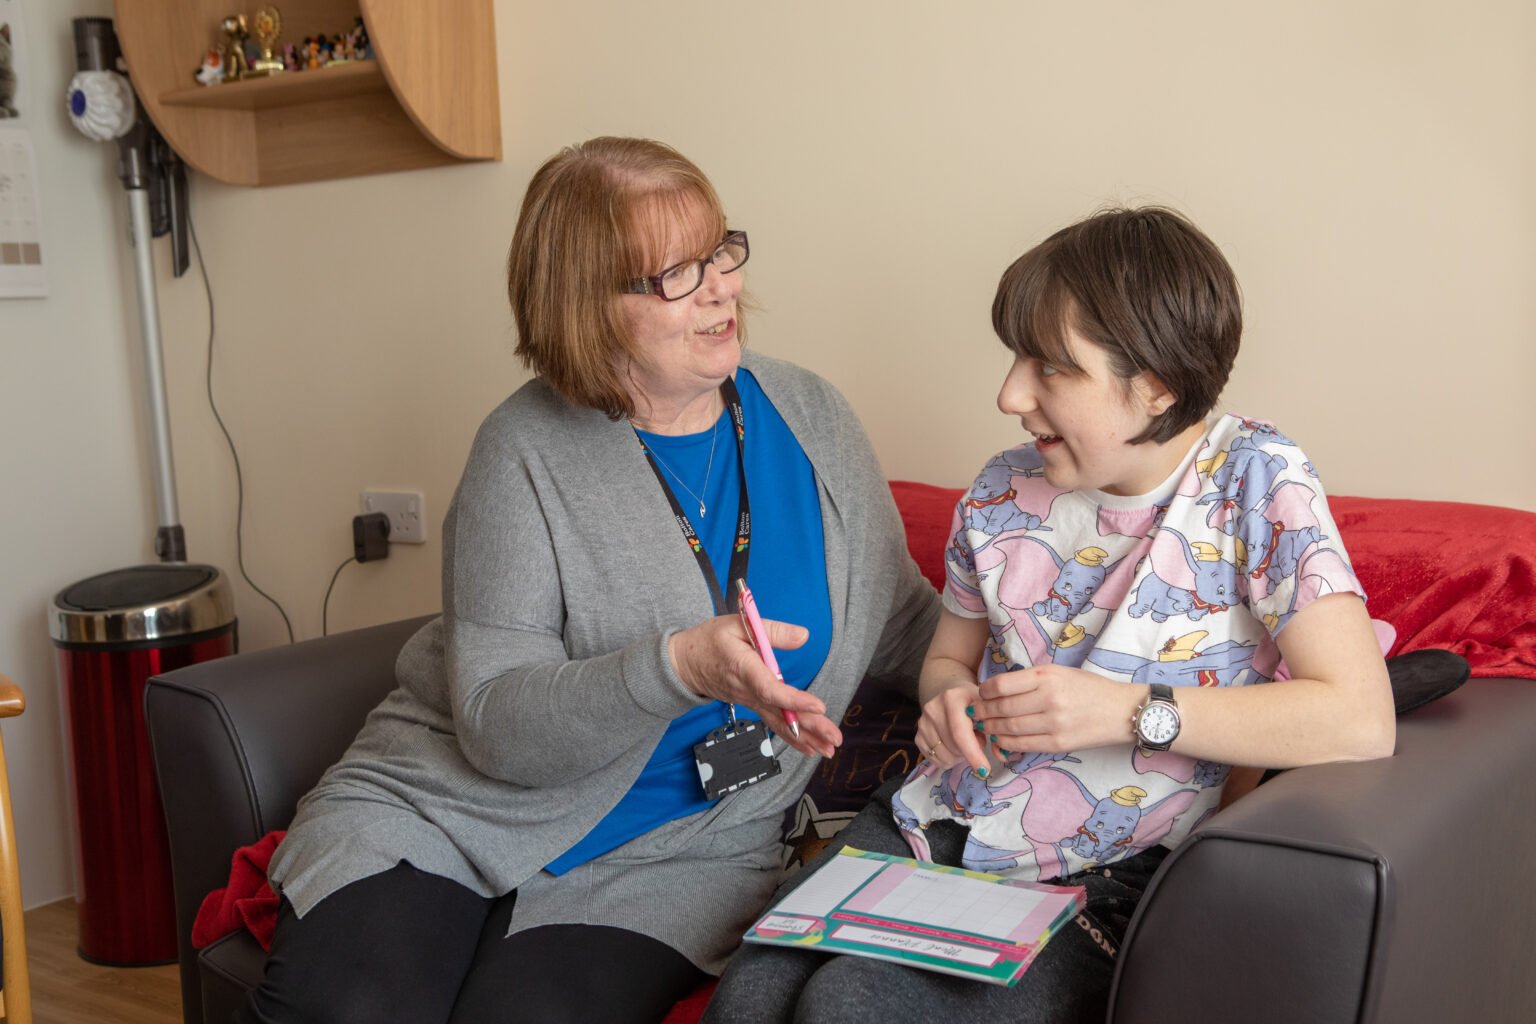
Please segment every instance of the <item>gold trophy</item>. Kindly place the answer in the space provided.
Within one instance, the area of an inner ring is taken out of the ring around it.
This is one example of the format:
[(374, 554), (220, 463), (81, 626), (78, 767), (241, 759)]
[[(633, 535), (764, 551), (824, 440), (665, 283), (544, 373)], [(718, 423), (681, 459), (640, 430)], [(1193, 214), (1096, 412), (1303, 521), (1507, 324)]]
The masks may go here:
[(285, 68), (282, 59), (274, 54), (274, 48), (281, 30), (281, 16), (277, 7), (272, 5), (260, 7), (253, 17), (251, 34), (256, 38), (262, 54), (251, 66), (250, 76), (265, 76), (283, 72)]

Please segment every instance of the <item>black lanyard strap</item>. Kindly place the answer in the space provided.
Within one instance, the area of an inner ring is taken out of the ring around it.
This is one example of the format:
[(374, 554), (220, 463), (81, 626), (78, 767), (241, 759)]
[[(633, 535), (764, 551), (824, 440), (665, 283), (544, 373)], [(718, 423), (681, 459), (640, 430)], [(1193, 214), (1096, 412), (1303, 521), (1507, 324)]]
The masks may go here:
[(739, 462), (739, 491), (738, 524), (729, 564), (727, 586), (722, 588), (699, 535), (675, 495), (654, 455), (637, 432), (637, 439), (668, 501), (677, 522), (698, 563), (709, 589), (716, 615), (737, 612), (736, 579), (745, 580), (750, 556), (751, 522), (745, 458), (745, 418), (739, 395), (733, 380), (727, 376), (720, 389), (733, 423)]

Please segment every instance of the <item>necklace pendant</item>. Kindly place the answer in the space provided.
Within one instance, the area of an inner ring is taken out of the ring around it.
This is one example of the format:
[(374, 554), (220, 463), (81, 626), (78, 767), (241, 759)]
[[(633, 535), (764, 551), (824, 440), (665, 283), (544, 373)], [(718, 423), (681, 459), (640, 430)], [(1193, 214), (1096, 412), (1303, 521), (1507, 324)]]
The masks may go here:
[(705, 517), (706, 513), (706, 508), (705, 504), (701, 500), (699, 507), (699, 515), (701, 519)]

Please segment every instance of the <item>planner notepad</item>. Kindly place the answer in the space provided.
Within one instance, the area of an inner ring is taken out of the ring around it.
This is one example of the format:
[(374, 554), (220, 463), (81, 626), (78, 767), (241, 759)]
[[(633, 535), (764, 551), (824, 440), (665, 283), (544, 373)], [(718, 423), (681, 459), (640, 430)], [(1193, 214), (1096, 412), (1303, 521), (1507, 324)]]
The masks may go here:
[(869, 957), (1008, 986), (1015, 984), (1050, 938), (1085, 906), (1085, 890), (1081, 887), (1047, 885), (844, 847), (764, 914), (744, 936), (745, 941)]

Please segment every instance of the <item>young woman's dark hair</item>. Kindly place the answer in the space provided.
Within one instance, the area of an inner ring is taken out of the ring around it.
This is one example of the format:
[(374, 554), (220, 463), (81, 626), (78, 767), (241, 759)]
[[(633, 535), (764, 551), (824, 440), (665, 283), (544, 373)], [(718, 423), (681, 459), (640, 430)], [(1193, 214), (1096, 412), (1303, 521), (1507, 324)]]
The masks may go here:
[(1073, 371), (1082, 369), (1071, 359), (1066, 335), (1069, 328), (1108, 351), (1115, 374), (1127, 382), (1144, 372), (1154, 375), (1178, 398), (1133, 443), (1168, 441), (1210, 413), (1225, 385), (1238, 352), (1242, 326), (1241, 296), (1233, 270), (1216, 246), (1181, 214), (1163, 206), (1107, 209), (1054, 234), (1024, 254), (1003, 273), (993, 305), (993, 326), (1000, 339), (1017, 355)]

